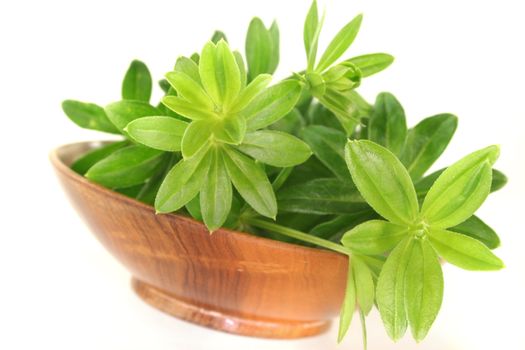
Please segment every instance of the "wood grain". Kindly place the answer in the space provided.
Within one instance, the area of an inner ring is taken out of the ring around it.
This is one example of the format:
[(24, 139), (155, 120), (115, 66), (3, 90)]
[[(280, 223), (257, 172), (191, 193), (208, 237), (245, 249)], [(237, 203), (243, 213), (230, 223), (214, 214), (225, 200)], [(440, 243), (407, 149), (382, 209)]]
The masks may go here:
[(326, 330), (331, 319), (337, 315), (343, 298), (347, 267), (347, 257), (328, 251), (300, 246), (224, 229), (219, 230), (210, 235), (203, 224), (187, 217), (171, 214), (156, 215), (152, 207), (97, 185), (70, 170), (68, 165), (84, 152), (97, 144), (86, 142), (63, 146), (52, 152), (50, 157), (59, 179), (74, 206), (99, 240), (133, 275), (133, 288), (141, 298), (158, 309), (185, 320), (224, 331), (244, 335), (277, 338), (293, 338), (314, 335)]

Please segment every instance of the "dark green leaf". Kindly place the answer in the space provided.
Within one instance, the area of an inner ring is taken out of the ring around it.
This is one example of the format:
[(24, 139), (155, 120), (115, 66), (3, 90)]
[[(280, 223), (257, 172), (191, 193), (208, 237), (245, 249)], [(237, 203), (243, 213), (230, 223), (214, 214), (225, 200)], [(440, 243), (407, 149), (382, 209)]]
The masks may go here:
[(269, 126), (268, 127), (269, 129), (274, 130), (285, 132), (293, 135), (298, 136), (300, 132), (304, 125), (304, 120), (302, 116), (300, 111), (295, 107), (291, 112), (286, 115), (281, 119)]
[(486, 245), (490, 249), (494, 249), (500, 246), (500, 240), (498, 236), (494, 230), (480, 219), (476, 216), (471, 216), (470, 218), (460, 224), (450, 228), (450, 230), (459, 233), (464, 234), (480, 241)]
[(489, 191), (493, 192), (497, 191), (505, 186), (508, 180), (505, 174), (504, 174), (500, 171), (496, 169), (493, 169), (492, 174), (492, 179), (491, 190)]
[(146, 102), (150, 101), (152, 89), (152, 80), (151, 75), (147, 67), (142, 61), (134, 60), (130, 65), (125, 75), (122, 85), (122, 98), (126, 100), (138, 100)]
[(309, 233), (318, 237), (324, 238), (335, 242), (339, 242), (345, 232), (350, 230), (361, 223), (374, 218), (378, 215), (370, 208), (350, 214), (338, 215), (332, 219), (327, 221), (325, 220), (311, 229)]
[(126, 141), (121, 141), (119, 142), (111, 143), (95, 149), (83, 155), (79, 158), (71, 165), (71, 169), (79, 174), (84, 175), (93, 165), (107, 157), (116, 151), (130, 144)]
[(85, 175), (89, 179), (102, 185), (109, 188), (122, 188), (129, 187), (143, 183), (158, 171), (160, 162), (162, 161), (162, 152), (160, 151), (145, 147), (141, 145), (132, 145), (116, 151), (93, 166), (89, 170)]
[(392, 94), (386, 93), (380, 93), (377, 97), (374, 108), (369, 120), (368, 133), (369, 140), (373, 141), (387, 148), (397, 155), (400, 154), (404, 146), (407, 133), (405, 114), (402, 106)]
[(407, 168), (413, 180), (421, 178), (424, 174), (439, 157), (445, 149), (453, 136), (457, 126), (457, 117), (450, 114), (440, 114), (423, 120), (408, 132), (405, 146), (400, 158), (403, 163)]
[(159, 189), (164, 179), (168, 173), (172, 168), (181, 158), (179, 154), (173, 153), (166, 153), (162, 162), (161, 169), (148, 180), (141, 188), (140, 192), (137, 194), (136, 199), (140, 201), (150, 205), (154, 205), (155, 199)]
[(225, 41), (226, 42), (228, 42), (226, 35), (221, 31), (217, 30), (213, 33), (211, 40), (214, 44), (217, 44), (221, 39)]
[[(267, 73), (272, 74), (276, 69), (279, 58), (279, 33), (276, 23), (274, 22), (270, 30), (266, 29), (261, 19), (254, 17), (250, 23), (246, 38), (246, 57), (248, 65), (248, 77), (250, 81), (254, 79), (260, 74)], [(276, 38), (277, 42), (273, 43)]]

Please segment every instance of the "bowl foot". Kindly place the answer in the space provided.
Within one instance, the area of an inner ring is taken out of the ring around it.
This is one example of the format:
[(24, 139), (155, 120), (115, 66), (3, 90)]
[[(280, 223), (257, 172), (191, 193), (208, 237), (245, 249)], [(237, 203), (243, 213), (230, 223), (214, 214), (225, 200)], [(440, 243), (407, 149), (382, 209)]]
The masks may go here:
[(132, 283), (133, 288), (140, 298), (152, 306), (164, 312), (176, 317), (199, 325), (234, 334), (257, 337), (286, 339), (306, 337), (315, 335), (325, 332), (329, 327), (331, 321), (297, 321), (266, 319), (229, 314), (209, 307), (192, 303), (179, 299), (173, 295), (137, 279), (133, 278)]

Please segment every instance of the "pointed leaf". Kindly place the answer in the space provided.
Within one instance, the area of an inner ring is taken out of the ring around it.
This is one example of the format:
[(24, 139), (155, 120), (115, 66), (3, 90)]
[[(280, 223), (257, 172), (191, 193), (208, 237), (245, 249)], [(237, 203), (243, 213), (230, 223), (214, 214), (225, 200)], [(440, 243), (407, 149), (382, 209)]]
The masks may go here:
[(182, 137), (189, 124), (171, 117), (157, 116), (152, 117), (145, 117), (137, 119), (128, 124), (124, 130), (135, 141), (149, 147), (165, 151), (179, 151), (181, 148)]
[(413, 180), (421, 178), (424, 174), (439, 157), (443, 153), (455, 132), (457, 125), (457, 117), (450, 114), (441, 114), (424, 119), (408, 132), (405, 146), (400, 158), (403, 163), (406, 167)]
[(151, 75), (147, 67), (142, 61), (134, 60), (131, 64), (126, 73), (122, 85), (122, 98), (126, 100), (138, 100), (146, 102), (150, 101), (152, 89), (152, 80)]
[(249, 83), (247, 87), (243, 90), (241, 92), (234, 103), (232, 107), (232, 111), (239, 111), (243, 109), (259, 94), (263, 91), (270, 82), (272, 77), (267, 74), (262, 74), (257, 76), (254, 80)]
[(247, 34), (245, 43), (246, 51), (246, 57), (248, 65), (248, 77), (250, 81), (254, 79), (260, 74), (268, 73), (271, 74), (275, 71), (276, 63), (274, 55), (274, 50), (273, 35), (277, 34), (278, 39), (278, 28), (277, 32), (272, 34), (264, 25), (261, 19), (254, 17), (250, 23)]
[(460, 224), (450, 228), (451, 231), (463, 234), (471, 237), (480, 241), (486, 245), (490, 249), (494, 249), (500, 246), (500, 240), (496, 232), (479, 218), (474, 215), (468, 219)]
[(321, 24), (319, 20), (317, 4), (316, 0), (313, 0), (305, 20), (304, 27), (303, 37), (306, 54), (309, 68), (313, 68), (315, 64), (317, 50), (318, 40), (320, 29)]
[(246, 132), (246, 120), (241, 116), (234, 116), (236, 115), (226, 117), (221, 120), (217, 121), (217, 125), (215, 128), (214, 135), (217, 140), (224, 142), (229, 144), (238, 145), (242, 142), (245, 136)]
[(162, 99), (162, 103), (167, 107), (173, 111), (183, 116), (192, 120), (198, 120), (211, 119), (216, 118), (216, 114), (213, 112), (203, 107), (189, 102), (179, 97), (175, 96), (166, 96)]
[(141, 145), (132, 145), (118, 150), (94, 165), (89, 170), (85, 175), (89, 179), (102, 185), (109, 188), (125, 188), (144, 183), (149, 178), (157, 171), (162, 158), (162, 152), (160, 151), (145, 147)]
[(350, 326), (356, 306), (356, 284), (353, 273), (352, 263), (349, 258), (349, 264), (348, 269), (347, 280), (344, 299), (341, 309), (339, 326), (338, 335), (338, 343), (340, 343), (344, 338)]
[(382, 216), (393, 223), (402, 224), (412, 224), (417, 219), (419, 208), (415, 190), (407, 171), (394, 154), (382, 146), (367, 140), (349, 141), (345, 151), (347, 164), (354, 182), (363, 197), (372, 208)]
[(371, 271), (365, 263), (360, 259), (356, 256), (352, 256), (351, 262), (355, 281), (357, 298), (357, 302), (362, 312), (366, 315), (368, 315), (374, 305), (375, 295), (375, 287)]
[(183, 98), (192, 104), (194, 104), (205, 110), (213, 111), (214, 107), (214, 104), (201, 86), (201, 85), (189, 76), (184, 73), (176, 71), (166, 73), (166, 78), (173, 87), (177, 92), (178, 96)]
[(276, 21), (273, 21), (272, 24), (268, 30), (271, 38), (272, 48), (271, 53), (268, 64), (268, 73), (272, 74), (276, 71), (279, 61), (280, 57), (280, 37), (278, 25)]
[(275, 219), (277, 212), (277, 206), (274, 192), (270, 183), (264, 171), (251, 159), (231, 148), (225, 147), (226, 152), (223, 158), (232, 182), (239, 193), (250, 206), (261, 215)]
[(278, 131), (262, 130), (246, 134), (243, 143), (236, 147), (244, 153), (263, 163), (278, 167), (287, 167), (297, 165), (302, 163), (310, 157), (311, 153), (310, 149), (306, 143), (291, 135)]
[(174, 71), (178, 72), (183, 73), (192, 79), (197, 83), (202, 86), (202, 85), (199, 73), (199, 68), (197, 64), (192, 59), (182, 56), (177, 59), (174, 69)]
[(200, 206), (204, 223), (211, 232), (221, 227), (227, 219), (232, 203), (232, 186), (225, 165), (223, 161), (221, 152), (217, 149), (211, 149), (211, 163), (200, 193)]
[(239, 51), (234, 51), (233, 53), (239, 70), (241, 82), (241, 91), (246, 87), (247, 83), (247, 75), (246, 68), (243, 57), (242, 56)]
[(129, 145), (128, 141), (120, 141), (104, 145), (89, 152), (83, 155), (79, 158), (71, 165), (71, 169), (79, 174), (84, 175), (93, 165), (107, 157), (116, 151), (128, 145)]
[(388, 54), (384, 53), (372, 53), (374, 54), (369, 54), (358, 56), (352, 58), (347, 60), (347, 62), (350, 62), (357, 66), (361, 72), (362, 77), (367, 77), (377, 73), (385, 69), (391, 65), (394, 60), (394, 57)]
[(488, 195), (490, 191), (492, 171), (491, 167), (499, 156), (499, 147), (495, 146), (490, 146), (481, 150), (472, 153), (454, 164), (445, 170), (434, 183), (426, 196), (421, 209), (421, 214), (425, 221), (435, 227), (446, 228), (457, 225), (470, 217), (481, 205)]
[(377, 97), (374, 108), (369, 120), (368, 133), (369, 140), (373, 141), (391, 150), (394, 154), (399, 155), (404, 147), (407, 131), (405, 114), (402, 106), (392, 94), (386, 93), (380, 93)]
[(275, 122), (283, 117), (293, 109), (300, 96), (302, 88), (298, 82), (294, 80), (286, 80), (276, 85), (272, 86), (256, 96), (241, 113), (248, 121), (247, 127), (248, 131), (252, 131), (263, 128)]
[(498, 270), (504, 267), (503, 262), (496, 256), (481, 242), (465, 235), (450, 231), (436, 228), (430, 228), (428, 234), (430, 241), (440, 256), (450, 263), (466, 270), (482, 271), (487, 270)]
[(88, 103), (72, 100), (66, 100), (62, 102), (62, 109), (69, 119), (82, 128), (96, 130), (115, 134), (119, 134), (120, 132), (108, 118), (103, 108), (95, 104)]
[(214, 44), (216, 44), (221, 40), (225, 40), (223, 41), (228, 42), (226, 35), (222, 31), (216, 30), (213, 34), (211, 40)]
[(344, 235), (340, 242), (346, 247), (349, 248), (353, 251), (368, 255), (379, 255), (391, 250), (404, 238), (408, 235), (409, 229), (407, 226), (399, 225), (381, 220), (370, 220), (355, 227)]
[(147, 116), (156, 116), (161, 115), (160, 111), (146, 102), (135, 100), (122, 100), (122, 101), (111, 103), (104, 108), (106, 114), (111, 122), (121, 131), (132, 121), (139, 118)]
[(405, 299), (408, 321), (410, 325), (413, 337), (418, 342), (424, 339), (438, 314), (442, 303), (444, 284), (442, 271), (440, 263), (435, 251), (427, 240), (416, 239), (407, 268), (405, 280)]
[(315, 71), (322, 72), (338, 59), (350, 46), (356, 37), (360, 27), (362, 20), (362, 16), (361, 14), (357, 16), (343, 28), (340, 31), (334, 38), (328, 46), (320, 60)]
[(190, 158), (196, 154), (202, 149), (209, 145), (209, 141), (215, 127), (215, 123), (210, 121), (204, 120), (200, 120), (191, 122), (186, 129), (182, 138), (181, 150), (183, 155), (184, 159)]

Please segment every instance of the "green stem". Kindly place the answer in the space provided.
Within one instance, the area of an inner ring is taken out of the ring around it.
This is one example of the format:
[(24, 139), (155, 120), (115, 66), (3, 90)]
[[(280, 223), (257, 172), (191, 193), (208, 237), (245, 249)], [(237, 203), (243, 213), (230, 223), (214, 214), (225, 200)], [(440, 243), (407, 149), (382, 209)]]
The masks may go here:
[(312, 235), (267, 221), (255, 218), (246, 218), (245, 221), (246, 223), (259, 228), (264, 229), (290, 237), (306, 242), (314, 244), (324, 248), (338, 252), (342, 254), (348, 255), (352, 254), (344, 246)]

